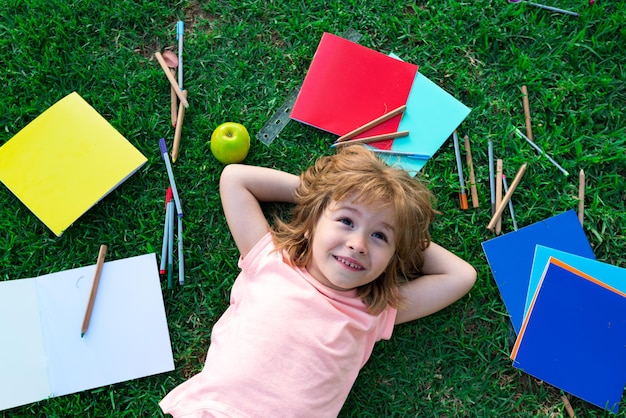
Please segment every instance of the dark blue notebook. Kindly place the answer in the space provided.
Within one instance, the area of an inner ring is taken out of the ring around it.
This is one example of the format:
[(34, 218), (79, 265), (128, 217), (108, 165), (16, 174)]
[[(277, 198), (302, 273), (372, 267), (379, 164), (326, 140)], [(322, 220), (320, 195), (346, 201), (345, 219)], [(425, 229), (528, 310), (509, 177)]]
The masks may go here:
[[(530, 294), (531, 302), (511, 355), (514, 366), (552, 385), (602, 408), (617, 413), (626, 380), (626, 292), (626, 269), (597, 262), (588, 263), (584, 272), (552, 257), (546, 265), (535, 292)], [(614, 288), (606, 283), (618, 284), (621, 289)], [(606, 281), (601, 277), (607, 273), (611, 276)]]

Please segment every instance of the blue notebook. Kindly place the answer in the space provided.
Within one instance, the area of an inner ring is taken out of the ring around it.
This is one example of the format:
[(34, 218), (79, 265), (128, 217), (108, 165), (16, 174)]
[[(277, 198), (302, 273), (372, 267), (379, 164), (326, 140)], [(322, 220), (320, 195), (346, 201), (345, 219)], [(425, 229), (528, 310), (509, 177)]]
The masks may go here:
[(541, 245), (595, 260), (593, 252), (575, 211), (571, 210), (482, 243), (483, 250), (516, 333), (518, 334), (522, 324), (532, 267), (535, 254), (535, 246)]
[[(575, 264), (586, 269), (582, 271), (554, 257), (549, 257), (547, 263), (538, 258), (534, 269), (543, 270), (535, 289), (529, 292), (528, 312), (524, 320), (511, 355), (515, 367), (573, 395), (617, 414), (626, 379), (626, 292), (626, 269), (586, 259), (573, 260)], [(544, 263), (543, 269), (539, 263)]]

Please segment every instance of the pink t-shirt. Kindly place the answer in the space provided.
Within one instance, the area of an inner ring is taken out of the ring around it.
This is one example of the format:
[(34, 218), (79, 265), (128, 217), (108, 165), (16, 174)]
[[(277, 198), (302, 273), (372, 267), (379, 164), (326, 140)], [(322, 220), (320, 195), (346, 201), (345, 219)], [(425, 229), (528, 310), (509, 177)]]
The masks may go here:
[(376, 341), (390, 338), (397, 311), (390, 307), (377, 316), (367, 313), (365, 305), (358, 297), (355, 291), (335, 291), (317, 282), (306, 270), (290, 266), (275, 249), (269, 232), (256, 245), (245, 258), (240, 259), (239, 264), (242, 270), (232, 289), (230, 306), (214, 326), (205, 365), (202, 372), (172, 390), (160, 403), (162, 410), (177, 417), (260, 417), (275, 416), (288, 417), (311, 416), (329, 417), (337, 415), (344, 403), (361, 367), (367, 362)]

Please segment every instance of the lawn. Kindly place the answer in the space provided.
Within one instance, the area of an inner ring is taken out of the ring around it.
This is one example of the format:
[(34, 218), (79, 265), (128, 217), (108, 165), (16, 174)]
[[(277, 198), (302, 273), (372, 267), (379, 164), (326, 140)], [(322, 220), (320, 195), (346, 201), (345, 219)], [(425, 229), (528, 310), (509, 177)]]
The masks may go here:
[[(340, 416), (509, 417), (566, 416), (561, 391), (511, 366), (512, 327), (480, 244), (496, 235), (486, 228), (491, 216), (487, 149), (489, 139), (510, 180), (524, 162), (529, 166), (513, 197), (516, 221), (520, 228), (578, 207), (578, 172), (586, 173), (585, 232), (598, 260), (626, 268), (626, 138), (624, 109), (626, 105), (626, 1), (544, 0), (551, 5), (580, 13), (575, 17), (505, 0), (351, 1), (242, 0), (98, 2), (86, 0), (1, 0), (0, 43), (2, 98), (0, 102), (0, 145), (58, 100), (75, 90), (149, 159), (141, 169), (73, 224), (61, 237), (56, 237), (5, 186), (0, 187), (0, 280), (14, 280), (94, 264), (100, 244), (108, 244), (108, 261), (160, 251), (163, 231), (163, 201), (168, 179), (157, 141), (163, 136), (170, 145), (175, 131), (170, 122), (169, 85), (153, 53), (176, 48), (175, 21), (185, 20), (184, 75), (189, 97), (179, 157), (173, 167), (184, 208), (186, 286), (163, 290), (176, 371), (43, 401), (2, 412), (2, 417), (127, 416), (162, 416), (157, 404), (167, 392), (201, 369), (213, 325), (228, 304), (229, 291), (238, 272), (236, 250), (223, 216), (218, 194), (218, 181), (223, 165), (212, 157), (208, 143), (213, 129), (227, 120), (245, 124), (254, 139), (246, 163), (299, 173), (318, 156), (331, 153), (332, 135), (291, 120), (269, 147), (255, 138), (257, 133), (303, 80), (323, 32), (340, 35), (351, 29), (361, 34), (360, 44), (419, 65), (419, 71), (473, 110), (457, 130), (471, 141), (480, 207), (461, 210), (458, 199), (459, 183), (452, 140), (447, 140), (420, 173), (437, 197), (438, 217), (432, 228), (433, 239), (470, 262), (478, 272), (478, 281), (467, 297), (431, 317), (397, 327), (392, 340), (379, 343), (352, 390)], [(527, 86), (535, 143), (571, 173), (567, 176), (511, 132), (515, 126), (525, 132), (521, 88)], [(606, 417), (612, 414), (572, 396), (569, 401), (579, 417)], [(503, 213), (503, 233), (514, 230), (509, 211)], [(267, 205), (268, 213), (287, 210), (283, 206)]]

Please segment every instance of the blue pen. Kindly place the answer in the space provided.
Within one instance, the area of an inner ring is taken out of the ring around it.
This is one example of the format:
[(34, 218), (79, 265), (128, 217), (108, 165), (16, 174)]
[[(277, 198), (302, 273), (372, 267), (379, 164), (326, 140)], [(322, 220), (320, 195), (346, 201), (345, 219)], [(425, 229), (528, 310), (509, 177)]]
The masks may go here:
[(183, 89), (183, 59), (182, 55), (183, 47), (184, 25), (184, 21), (178, 21), (176, 28), (176, 37), (178, 41), (178, 83), (182, 92)]
[(160, 150), (164, 161), (166, 166), (167, 172), (175, 203), (176, 208), (178, 211), (178, 216), (181, 217), (183, 216), (183, 212), (175, 182), (173, 173), (164, 137), (159, 140)]

